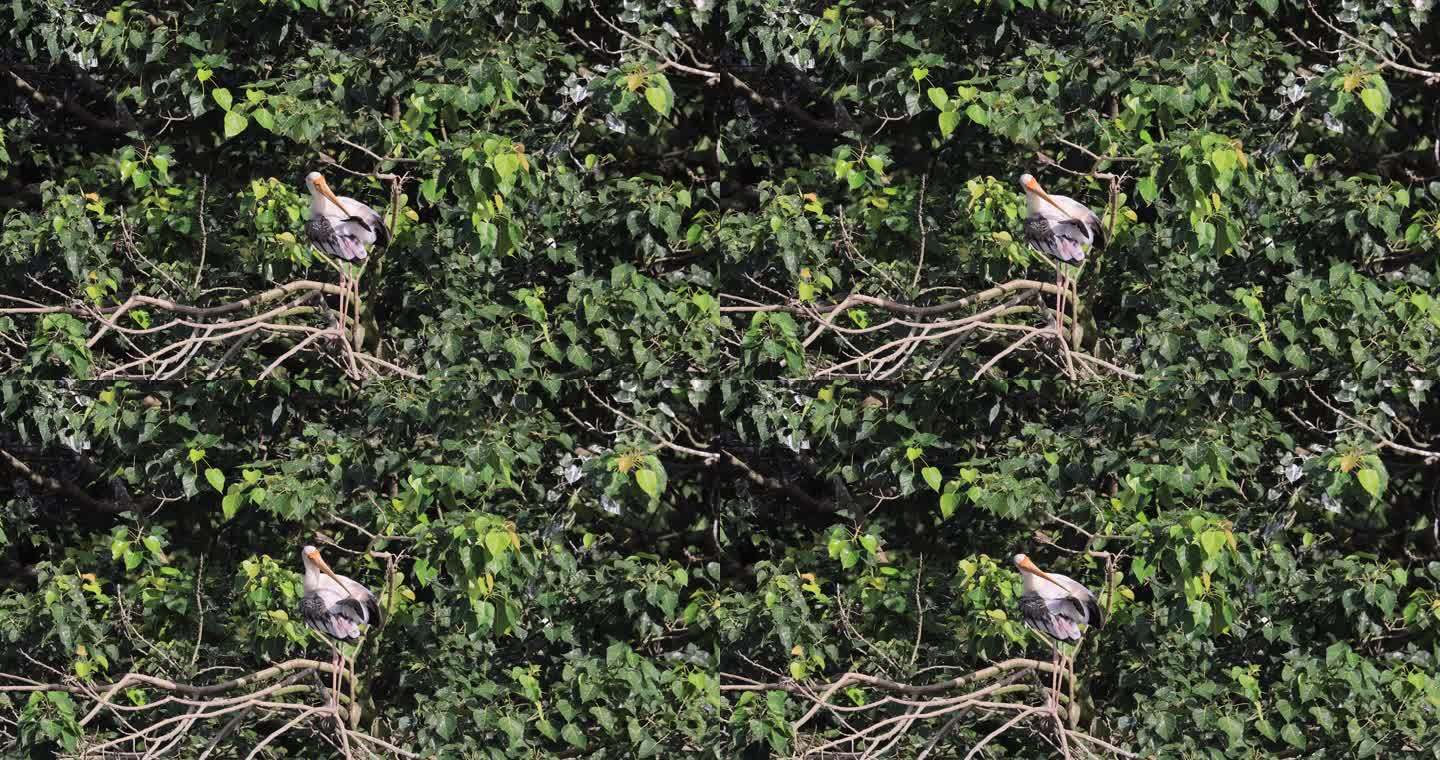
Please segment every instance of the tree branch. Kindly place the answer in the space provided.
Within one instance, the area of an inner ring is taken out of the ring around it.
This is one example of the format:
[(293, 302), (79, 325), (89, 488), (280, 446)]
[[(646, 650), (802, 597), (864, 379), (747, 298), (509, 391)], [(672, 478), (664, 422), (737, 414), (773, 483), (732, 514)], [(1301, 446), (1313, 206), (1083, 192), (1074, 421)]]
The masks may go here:
[(133, 122), (129, 123), (98, 117), (73, 100), (63, 101), (34, 87), (8, 66), (0, 65), (0, 71), (9, 76), (16, 88), (36, 102), (50, 108), (63, 111), (72, 115), (89, 126), (102, 131), (122, 135), (138, 127)]
[(92, 510), (106, 514), (117, 514), (129, 511), (142, 511), (158, 503), (158, 499), (150, 498), (139, 501), (120, 501), (96, 499), (88, 494), (76, 484), (38, 473), (4, 449), (0, 449), (0, 459), (33, 484), (43, 489), (56, 492), (72, 499)]

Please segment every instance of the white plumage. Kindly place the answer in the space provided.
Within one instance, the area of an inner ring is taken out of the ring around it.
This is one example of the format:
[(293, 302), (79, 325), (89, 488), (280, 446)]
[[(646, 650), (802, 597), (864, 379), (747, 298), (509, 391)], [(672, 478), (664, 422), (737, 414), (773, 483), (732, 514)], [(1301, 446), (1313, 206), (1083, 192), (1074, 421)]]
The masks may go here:
[(380, 621), (380, 612), (376, 596), (361, 584), (347, 577), (335, 574), (320, 556), (318, 550), (312, 546), (306, 546), (302, 551), (302, 561), (304, 565), (303, 594), (301, 601), (301, 616), (310, 627), (335, 639), (344, 640), (358, 639), (361, 634), (360, 625)]
[(1097, 625), (1103, 622), (1103, 613), (1094, 594), (1083, 585), (1064, 575), (1043, 572), (1022, 553), (1014, 556), (1014, 563), (1021, 573), (1023, 591), (1020, 601), (1022, 617), (1028, 626), (1057, 640), (1075, 641), (1081, 638), (1080, 625)]
[(371, 247), (377, 244), (386, 246), (390, 239), (390, 233), (381, 215), (368, 206), (352, 198), (337, 196), (331, 191), (323, 176), (317, 172), (312, 172), (304, 179), (311, 196), (310, 219), (306, 226), (307, 237), (316, 248), (327, 255), (346, 261), (364, 260)]
[(1025, 239), (1031, 247), (1062, 262), (1078, 264), (1083, 262), (1087, 252), (1097, 238), (1104, 244), (1105, 231), (1098, 216), (1085, 205), (1067, 196), (1048, 194), (1031, 175), (1025, 173), (1019, 180), (1026, 192), (1027, 214), (1025, 222)]

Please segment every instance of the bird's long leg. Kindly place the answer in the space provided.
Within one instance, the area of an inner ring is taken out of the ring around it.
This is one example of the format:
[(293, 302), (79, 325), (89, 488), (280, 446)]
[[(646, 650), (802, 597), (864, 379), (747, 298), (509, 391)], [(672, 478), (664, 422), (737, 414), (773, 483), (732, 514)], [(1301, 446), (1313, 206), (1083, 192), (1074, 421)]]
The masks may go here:
[[(1056, 729), (1063, 757), (1070, 757), (1068, 746), (1067, 725), (1068, 721), (1060, 716), (1060, 694), (1057, 690), (1053, 695), (1055, 710), (1053, 714), (1056, 725)], [(1056, 674), (1059, 678), (1060, 688), (1063, 688), (1063, 673), (1065, 668), (1064, 664), (1067, 658), (1061, 651), (1057, 643), (1055, 647), (1060, 672)]]
[(361, 315), (362, 303), (359, 288), (360, 280), (365, 272), (368, 265), (368, 259), (362, 259), (358, 271), (351, 280), (353, 295), (352, 302), (354, 306), (353, 340), (356, 350), (363, 350), (363, 333), (361, 325)]
[(337, 647), (331, 643), (332, 655), (331, 663), (332, 667), (331, 676), (330, 707), (338, 713), (338, 690), (339, 682), (338, 678), (340, 653)]
[(1082, 337), (1079, 310), (1078, 278), (1087, 262), (1086, 258), (1082, 259), (1077, 266), (1074, 275), (1068, 279), (1070, 300), (1071, 324), (1068, 334), (1073, 350), (1079, 350)]
[(1065, 664), (1068, 682), (1068, 698), (1067, 723), (1073, 725), (1078, 719), (1078, 705), (1076, 701), (1074, 667), (1074, 658), (1080, 649), (1078, 643), (1074, 651), (1067, 659)]
[(348, 343), (349, 334), (347, 324), (349, 292), (348, 276), (344, 269), (345, 264), (341, 263), (339, 282), (340, 291), (339, 300), (339, 322), (337, 326), (340, 333), (339, 337), (342, 342)]
[(1060, 715), (1060, 691), (1056, 691), (1060, 686), (1060, 679), (1057, 674), (1060, 670), (1060, 645), (1055, 642), (1050, 642), (1050, 709)]
[(347, 667), (351, 704), (346, 718), (358, 721), (358, 715), (359, 707), (358, 703), (357, 684), (355, 658), (358, 654), (360, 649), (360, 644), (357, 643), (355, 651), (348, 660)]
[(1056, 271), (1055, 302), (1052, 313), (1053, 324), (1057, 339), (1062, 339), (1063, 323), (1062, 313), (1063, 303), (1063, 288), (1064, 276), (1062, 268), (1063, 263), (1050, 259), (1046, 259)]
[(346, 275), (342, 265), (330, 259), (327, 255), (321, 253), (317, 256), (329, 266), (336, 271), (338, 275), (340, 292), (339, 299), (339, 303), (337, 311), (339, 315), (336, 327), (338, 333), (343, 335), (346, 312)]
[(1055, 329), (1055, 337), (1061, 348), (1061, 352), (1065, 361), (1067, 377), (1074, 377), (1073, 361), (1070, 355), (1070, 348), (1067, 331), (1065, 327), (1064, 306), (1068, 280), (1063, 271), (1064, 263), (1056, 264), (1057, 279), (1056, 284)]
[[(352, 377), (358, 377), (359, 369), (354, 357), (351, 342), (351, 334), (347, 325), (349, 314), (348, 296), (352, 289), (352, 280), (347, 273), (345, 264), (332, 261), (326, 256), (321, 254), (320, 258), (337, 271), (339, 278), (339, 287), (340, 291), (338, 313), (338, 320), (336, 326), (336, 337), (342, 344), (347, 361), (349, 372)], [(358, 304), (355, 311), (358, 318)]]

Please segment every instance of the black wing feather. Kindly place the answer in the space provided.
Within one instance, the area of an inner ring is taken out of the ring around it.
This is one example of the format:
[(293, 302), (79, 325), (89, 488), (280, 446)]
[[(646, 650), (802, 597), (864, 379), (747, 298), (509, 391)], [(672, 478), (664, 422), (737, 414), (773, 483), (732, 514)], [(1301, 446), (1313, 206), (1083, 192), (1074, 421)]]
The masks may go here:
[(1098, 600), (1092, 595), (1085, 600), (1085, 608), (1090, 619), (1085, 622), (1098, 626), (1103, 625), (1105, 617), (1102, 609), (1098, 604)]
[(369, 623), (369, 609), (375, 609), (378, 618), (378, 608), (374, 607), (373, 597), (364, 607), (358, 600), (347, 597), (327, 607), (323, 597), (319, 594), (314, 592), (303, 595), (300, 604), (301, 617), (308, 626), (317, 631), (337, 639), (345, 640), (352, 638), (336, 624), (342, 619), (358, 624)]
[(373, 223), (368, 225), (376, 235), (376, 244), (380, 246), (388, 246), (392, 239), (391, 233), (387, 225), (385, 224), (383, 216), (376, 214), (374, 218)]
[[(306, 231), (309, 240), (315, 247), (330, 257), (346, 261), (366, 258), (366, 245), (352, 234), (346, 234), (343, 229), (331, 224), (327, 217), (317, 216), (307, 222)], [(351, 217), (344, 221), (358, 223), (370, 230), (372, 225), (357, 217)], [(388, 230), (385, 234), (388, 240)]]
[(1020, 607), (1022, 618), (1029, 627), (1054, 639), (1063, 641), (1078, 640), (1080, 634), (1071, 635), (1066, 631), (1059, 629), (1055, 624), (1056, 618), (1062, 618), (1077, 624), (1088, 623), (1090, 615), (1087, 606), (1071, 596), (1059, 599), (1046, 599), (1034, 594), (1023, 594), (1020, 599)]
[[(1082, 262), (1085, 256), (1084, 249), (1094, 238), (1090, 227), (1084, 222), (1072, 219), (1054, 220), (1038, 215), (1033, 215), (1026, 218), (1024, 235), (1027, 243), (1036, 250), (1058, 260), (1068, 262)], [(1065, 249), (1072, 246), (1077, 252), (1072, 255), (1066, 255)]]
[(301, 598), (300, 611), (302, 618), (311, 628), (329, 634), (329, 627), (328, 614), (323, 600), (317, 593), (307, 593)]
[(309, 593), (302, 597), (300, 608), (302, 618), (312, 629), (336, 639), (346, 639), (343, 633), (334, 625), (334, 615), (331, 608), (327, 608), (323, 598), (318, 593)]
[(365, 602), (366, 607), (372, 619), (373, 624), (378, 625), (383, 624), (383, 615), (380, 607), (378, 603), (378, 597), (371, 593)]
[(332, 613), (358, 624), (368, 623), (368, 615), (366, 610), (357, 600), (347, 597), (336, 602), (331, 608)]
[(1087, 217), (1086, 222), (1091, 228), (1093, 240), (1098, 241), (1099, 246), (1103, 248), (1108, 246), (1109, 242), (1109, 231), (1104, 224), (1101, 218), (1092, 212)]

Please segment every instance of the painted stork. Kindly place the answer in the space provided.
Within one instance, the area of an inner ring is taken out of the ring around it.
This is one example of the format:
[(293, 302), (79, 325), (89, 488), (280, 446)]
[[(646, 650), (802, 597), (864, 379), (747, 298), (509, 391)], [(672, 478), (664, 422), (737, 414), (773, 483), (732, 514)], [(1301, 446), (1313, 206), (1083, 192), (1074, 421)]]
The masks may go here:
[[(1019, 601), (1022, 618), (1028, 627), (1049, 637), (1052, 648), (1052, 695), (1057, 695), (1061, 677), (1060, 652), (1057, 641), (1079, 641), (1082, 635), (1080, 625), (1098, 625), (1103, 623), (1103, 613), (1094, 594), (1078, 582), (1064, 575), (1044, 573), (1024, 553), (1014, 555), (1013, 562), (1021, 574), (1023, 592)], [(1055, 703), (1058, 707), (1058, 696), (1054, 696)]]
[(1107, 233), (1098, 216), (1087, 206), (1069, 197), (1047, 193), (1033, 176), (1027, 173), (1019, 177), (1026, 194), (1027, 211), (1024, 236), (1030, 247), (1057, 260), (1057, 288), (1055, 317), (1058, 336), (1062, 336), (1064, 329), (1062, 312), (1065, 281), (1062, 266), (1069, 264), (1083, 266), (1087, 251), (1097, 239), (1103, 247), (1107, 242)]
[[(311, 196), (310, 217), (305, 229), (310, 243), (330, 261), (365, 263), (371, 246), (389, 245), (391, 234), (381, 215), (370, 207), (352, 198), (335, 195), (320, 172), (310, 172), (304, 179)], [(347, 274), (340, 264), (332, 263), (340, 274), (340, 330), (344, 331), (348, 292), (355, 288), (357, 325), (359, 320), (358, 281)]]
[[(305, 546), (301, 554), (304, 570), (300, 608), (301, 617), (308, 626), (331, 639), (342, 641), (358, 640), (361, 636), (360, 624), (380, 623), (381, 615), (377, 597), (361, 584), (347, 577), (336, 574), (328, 565), (314, 546)], [(343, 661), (340, 650), (331, 642), (332, 654), (332, 701), (338, 705), (339, 672)]]

